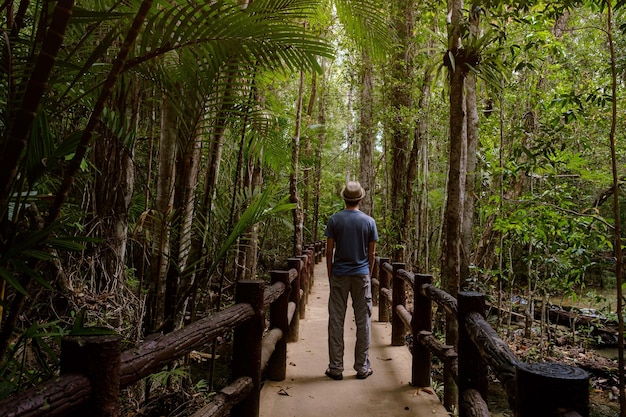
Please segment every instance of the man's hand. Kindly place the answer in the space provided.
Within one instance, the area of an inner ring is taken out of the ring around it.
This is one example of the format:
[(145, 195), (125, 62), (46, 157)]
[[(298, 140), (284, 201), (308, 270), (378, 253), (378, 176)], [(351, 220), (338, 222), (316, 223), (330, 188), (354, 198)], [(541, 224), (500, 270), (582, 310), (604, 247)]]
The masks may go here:
[(334, 248), (334, 239), (329, 237), (328, 239), (327, 237), (326, 251), (326, 255), (327, 273), (329, 278), (331, 277), (332, 273), (333, 256)]

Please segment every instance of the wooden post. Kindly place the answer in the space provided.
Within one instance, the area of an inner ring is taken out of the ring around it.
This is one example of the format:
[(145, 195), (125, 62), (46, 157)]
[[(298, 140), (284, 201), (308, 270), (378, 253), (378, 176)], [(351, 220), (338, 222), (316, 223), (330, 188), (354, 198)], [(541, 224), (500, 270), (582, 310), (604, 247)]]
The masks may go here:
[[(487, 401), (488, 387), (488, 382), (487, 365), (480, 355), (478, 350), (470, 338), (465, 325), (465, 317), (470, 313), (477, 312), (484, 317), (485, 309), (485, 304), (484, 295), (478, 292), (458, 292), (458, 313), (457, 318), (459, 331), (458, 352), (458, 382), (460, 396), (465, 390), (474, 389), (479, 392), (485, 401)], [(460, 416), (464, 417), (466, 414), (464, 410), (460, 409)]]
[(386, 296), (380, 292), (383, 289), (389, 289), (389, 283), (390, 281), (388, 271), (381, 266), (384, 264), (389, 263), (390, 259), (388, 258), (380, 258), (379, 263), (379, 280), (380, 284), (379, 289), (379, 322), (390, 322), (390, 308), (388, 300)]
[(272, 285), (273, 283), (282, 282), (287, 286), (285, 292), (274, 302), (269, 306), (270, 316), (269, 329), (279, 328), (282, 332), (283, 336), (276, 344), (275, 349), (268, 362), (267, 367), (267, 379), (274, 381), (283, 381), (286, 377), (287, 338), (289, 333), (288, 312), (288, 308), (290, 292), (289, 271), (270, 271)]
[(396, 310), (396, 306), (401, 305), (406, 305), (406, 296), (403, 279), (399, 277), (397, 271), (406, 267), (405, 263), (393, 262), (392, 303), (392, 346), (401, 346), (405, 345), (406, 327), (403, 321)]
[(304, 300), (305, 300), (304, 296), (301, 297), (301, 264), (299, 258), (288, 258), (288, 268), (297, 270), (297, 277), (291, 284), (290, 301), (296, 303), (296, 312), (294, 315), (290, 324), (290, 330), (287, 342), (297, 342), (299, 338), (299, 319), (305, 319), (306, 311)]
[[(295, 257), (301, 261), (299, 269), (300, 284), (303, 290), (302, 303), (308, 304), (308, 297), (311, 291), (311, 282), (308, 275), (308, 270), (306, 267), (306, 262), (307, 258), (306, 255), (301, 255), (299, 256)], [(302, 320), (306, 317), (301, 316)]]
[(307, 261), (306, 265), (308, 269), (308, 277), (311, 284), (309, 285), (312, 285), (314, 281), (314, 271), (315, 267), (314, 260), (314, 253), (312, 250), (308, 250), (304, 253), (307, 255)]
[(237, 282), (235, 299), (236, 303), (249, 303), (255, 311), (255, 316), (234, 330), (232, 368), (232, 380), (247, 376), (252, 379), (254, 387), (244, 400), (234, 406), (231, 412), (232, 416), (249, 417), (259, 417), (259, 407), (261, 380), (261, 364), (262, 338), (265, 325), (264, 308), (264, 281), (243, 280)]
[(321, 241), (319, 241), (315, 243), (316, 253), (316, 264), (322, 261), (323, 256), (322, 255), (322, 245)]
[(412, 351), (412, 385), (419, 387), (426, 387), (430, 386), (431, 360), (430, 350), (419, 342), (418, 337), (421, 331), (426, 331), (430, 332), (432, 329), (432, 302), (430, 298), (422, 294), (421, 287), (425, 284), (432, 284), (433, 280), (432, 275), (419, 274), (415, 274), (414, 285), (414, 308), (411, 325), (412, 325), (413, 342)]
[(120, 375), (121, 335), (70, 336), (62, 337), (60, 369), (61, 374), (79, 373), (90, 379), (91, 391), (91, 399), (73, 415), (80, 416), (87, 415), (97, 417), (119, 417), (120, 405)]
[[(371, 288), (372, 292), (372, 298), (373, 306), (378, 306), (379, 300), (379, 291), (380, 281), (378, 281), (379, 274), (380, 258), (376, 256), (374, 258), (374, 266), (372, 270), (372, 274), (371, 278), (372, 286)], [(379, 284), (376, 288), (373, 283), (376, 278)]]
[(515, 411), (516, 417), (556, 417), (567, 411), (575, 411), (583, 417), (589, 417), (589, 375), (584, 369), (564, 364), (548, 362), (530, 364), (520, 363), (516, 370), (516, 388)]

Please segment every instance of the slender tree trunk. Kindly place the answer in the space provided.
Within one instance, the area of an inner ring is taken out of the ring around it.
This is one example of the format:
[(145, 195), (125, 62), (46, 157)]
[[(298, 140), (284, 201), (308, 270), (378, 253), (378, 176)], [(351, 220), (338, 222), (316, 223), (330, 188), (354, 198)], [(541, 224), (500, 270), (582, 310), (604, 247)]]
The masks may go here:
[(390, 231), (392, 235), (392, 247), (396, 248), (392, 255), (393, 259), (406, 260), (405, 249), (407, 244), (406, 233), (406, 224), (404, 224), (404, 206), (408, 203), (406, 194), (407, 170), (408, 155), (411, 142), (411, 120), (405, 117), (413, 107), (413, 82), (415, 75), (413, 33), (415, 22), (415, 0), (399, 0), (394, 3), (392, 19), (396, 34), (398, 38), (398, 45), (395, 51), (391, 71), (391, 96), (389, 101), (393, 114), (389, 127), (391, 139), (391, 162), (389, 167), (391, 183), (390, 205)]
[[(247, 280), (256, 278), (257, 263), (259, 242), (259, 225), (255, 224), (245, 237), (242, 237), (241, 242), (240, 254), (242, 254), (239, 264), (242, 266), (242, 273), (239, 279)], [(249, 162), (245, 179), (244, 187), (253, 190), (260, 190), (262, 183), (262, 164), (261, 166), (262, 155), (258, 159)]]
[[(227, 124), (227, 117), (233, 106), (233, 96), (234, 92), (233, 85), (235, 81), (236, 74), (233, 68), (228, 68), (225, 80), (216, 80), (216, 82), (224, 83), (224, 86), (219, 106), (215, 113), (214, 120), (214, 125), (209, 148), (202, 203), (201, 208), (205, 213), (210, 214), (212, 210), (216, 193), (221, 164), (221, 160), (225, 137)], [(205, 227), (205, 234), (208, 230), (209, 226), (208, 221)]]
[[(455, 297), (458, 293), (460, 281), (461, 251), (461, 230), (463, 219), (463, 204), (465, 200), (465, 182), (467, 143), (465, 98), (464, 94), (465, 86), (465, 65), (457, 60), (455, 66), (449, 65), (450, 99), (450, 133), (449, 158), (448, 187), (446, 209), (444, 222), (445, 228), (445, 234), (443, 248), (443, 264), (442, 268), (444, 287), (448, 293)], [(449, 41), (450, 49), (448, 53), (454, 56), (460, 47), (461, 15), (463, 7), (463, 0), (451, 0), (449, 4), (449, 13), (451, 20), (449, 34)], [(446, 375), (444, 399), (444, 405), (449, 409), (456, 406), (457, 390), (450, 375)], [(453, 346), (458, 344), (458, 323), (451, 317), (446, 323), (446, 343)]]
[[(409, 201), (413, 202), (413, 188), (412, 183), (417, 180), (419, 193), (415, 204), (417, 207), (415, 219), (417, 243), (414, 266), (417, 271), (429, 271), (428, 264), (428, 238), (429, 234), (428, 225), (428, 119), (428, 109), (430, 102), (430, 86), (433, 77), (431, 71), (425, 70), (423, 79), (418, 107), (420, 115), (416, 123), (415, 135), (413, 147), (409, 164), (409, 177), (411, 185), (407, 184), (407, 196)], [(406, 217), (406, 222), (410, 223), (410, 218)], [(424, 256), (419, 255), (423, 252)]]
[(315, 180), (314, 183), (314, 209), (312, 229), (313, 231), (313, 241), (317, 241), (320, 239), (319, 232), (319, 205), (321, 190), (321, 183), (322, 163), (323, 149), (325, 141), (326, 107), (326, 102), (327, 94), (326, 92), (325, 61), (322, 61), (322, 76), (318, 104), (318, 114), (317, 119), (319, 124), (324, 127), (318, 135), (318, 146), (316, 152)]
[(290, 202), (297, 204), (293, 211), (294, 234), (293, 239), (293, 253), (295, 257), (302, 253), (303, 243), (303, 223), (301, 202), (298, 193), (298, 179), (300, 144), (301, 123), (302, 115), (302, 106), (304, 83), (304, 74), (301, 70), (300, 75), (298, 97), (296, 105), (296, 111), (295, 130), (292, 142), (292, 155), (291, 166), (292, 172), (290, 178)]
[(202, 255), (205, 251), (207, 244), (204, 240), (212, 237), (209, 231), (212, 219), (213, 206), (216, 194), (226, 130), (227, 116), (232, 107), (233, 85), (235, 78), (234, 70), (230, 69), (225, 80), (219, 82), (224, 84), (219, 106), (216, 110), (213, 118), (214, 124), (207, 154), (206, 170), (204, 176), (204, 185), (199, 210), (201, 217), (205, 220), (202, 229), (202, 233), (197, 233), (192, 244), (192, 253), (196, 258), (189, 262), (196, 265), (192, 280), (187, 288), (183, 288), (184, 292), (182, 299), (189, 297), (190, 307), (192, 311), (191, 316), (193, 321), (195, 314), (196, 292), (198, 288), (209, 284), (210, 277), (207, 275), (209, 259)]
[(193, 233), (193, 222), (195, 215), (195, 204), (197, 196), (198, 180), (201, 156), (202, 144), (201, 136), (197, 134), (189, 140), (185, 147), (183, 155), (183, 175), (182, 179), (183, 193), (182, 210), (183, 208), (182, 227), (182, 241), (180, 257), (178, 262), (182, 271), (187, 269)]
[[(613, 39), (612, 16), (612, 11), (611, 2), (607, 0), (607, 30), (611, 61), (612, 89), (612, 112), (610, 138), (610, 143), (613, 181), (613, 205), (615, 244), (614, 244), (616, 260), (615, 273), (616, 277), (617, 297), (618, 334), (624, 335), (623, 286), (624, 279), (622, 241), (621, 236), (621, 214), (619, 200), (619, 174), (617, 162), (616, 149), (617, 101), (617, 78), (615, 48)], [(626, 377), (623, 371), (625, 366), (624, 351), (624, 337), (618, 338), (618, 369), (622, 370), (619, 374), (619, 387), (620, 417), (626, 417)]]
[(360, 169), (359, 180), (366, 192), (366, 197), (361, 201), (360, 208), (363, 212), (373, 215), (374, 203), (374, 179), (373, 156), (373, 150), (375, 134), (374, 129), (373, 110), (374, 106), (373, 85), (373, 65), (370, 57), (365, 50), (361, 55), (362, 59), (361, 66), (360, 89), (360, 122), (359, 126), (360, 138)]
[(161, 125), (161, 134), (159, 142), (158, 171), (156, 182), (157, 186), (155, 208), (155, 238), (152, 261), (153, 269), (151, 275), (152, 282), (150, 286), (151, 290), (152, 321), (151, 326), (151, 331), (164, 323), (166, 314), (165, 308), (167, 288), (167, 276), (168, 260), (170, 256), (170, 239), (169, 232), (170, 222), (174, 201), (174, 189), (176, 150), (176, 112), (173, 105), (168, 97), (164, 97), (162, 102)]
[[(311, 185), (313, 173), (313, 168), (310, 163), (312, 150), (311, 135), (307, 133), (304, 137), (304, 159), (309, 164), (303, 170), (303, 193), (302, 216), (303, 225), (307, 225), (309, 230), (308, 240), (312, 240), (312, 228), (309, 223), (312, 216), (309, 215), (311, 204)], [(311, 81), (311, 89), (306, 112), (306, 121), (307, 125), (311, 125), (317, 94), (317, 73), (313, 71)]]
[[(199, 172), (201, 159), (202, 143), (200, 132), (196, 131), (191, 138), (185, 145), (181, 153), (180, 170), (180, 201), (176, 203), (176, 207), (180, 207), (181, 219), (179, 224), (180, 230), (177, 244), (178, 248), (177, 264), (175, 269), (179, 276), (176, 281), (180, 285), (171, 287), (172, 294), (169, 298), (173, 300), (172, 305), (177, 307), (170, 311), (171, 319), (176, 319), (176, 315), (182, 313), (185, 309), (184, 305), (189, 301), (189, 296), (186, 292), (194, 277), (194, 262), (198, 256), (192, 252), (195, 248), (194, 243), (194, 229), (193, 224), (196, 212), (195, 205), (197, 197)], [(201, 103), (196, 108), (201, 108)]]
[[(476, 75), (470, 72), (466, 78), (466, 97), (465, 97), (467, 117), (467, 147), (466, 170), (466, 191), (463, 206), (461, 240), (461, 253), (459, 273), (461, 279), (468, 278), (470, 273), (469, 267), (471, 259), (473, 236), (473, 225), (475, 201), (475, 195), (477, 160), (478, 137), (479, 119), (477, 106)], [(479, 27), (479, 11), (475, 10), (470, 10), (470, 32), (478, 37)]]

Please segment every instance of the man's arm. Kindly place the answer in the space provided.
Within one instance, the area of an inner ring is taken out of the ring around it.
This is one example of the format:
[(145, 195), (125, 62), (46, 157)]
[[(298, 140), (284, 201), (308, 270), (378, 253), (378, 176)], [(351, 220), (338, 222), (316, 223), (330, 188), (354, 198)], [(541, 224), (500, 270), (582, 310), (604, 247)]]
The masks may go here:
[(374, 266), (374, 259), (375, 255), (376, 241), (370, 241), (368, 247), (368, 254), (369, 268), (369, 272), (370, 278), (372, 277)]
[(332, 274), (333, 257), (334, 245), (334, 238), (327, 237), (326, 250), (326, 256), (327, 272), (329, 279)]

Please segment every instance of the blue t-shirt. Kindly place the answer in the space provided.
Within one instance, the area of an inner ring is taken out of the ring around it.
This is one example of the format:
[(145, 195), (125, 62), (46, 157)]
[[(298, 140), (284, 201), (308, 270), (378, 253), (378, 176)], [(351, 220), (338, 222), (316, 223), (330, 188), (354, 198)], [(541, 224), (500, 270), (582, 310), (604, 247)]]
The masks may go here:
[(329, 220), (325, 232), (325, 236), (334, 239), (335, 245), (334, 258), (332, 268), (332, 274), (337, 276), (348, 275), (369, 275), (368, 247), (370, 242), (374, 242), (378, 240), (378, 235), (375, 220), (366, 214), (358, 210), (343, 210), (332, 215)]

